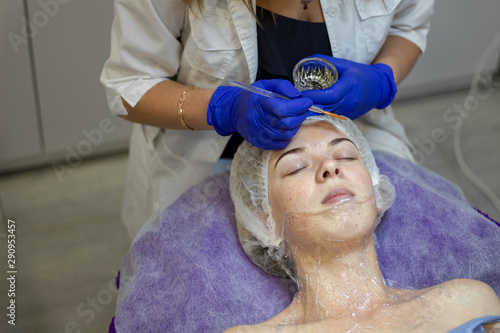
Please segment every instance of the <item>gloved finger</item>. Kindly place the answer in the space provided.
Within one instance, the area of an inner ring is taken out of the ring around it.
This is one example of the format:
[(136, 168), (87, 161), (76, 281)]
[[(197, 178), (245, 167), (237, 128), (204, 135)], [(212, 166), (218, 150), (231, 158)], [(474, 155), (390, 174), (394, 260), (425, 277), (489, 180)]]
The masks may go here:
[(255, 132), (244, 137), (248, 142), (257, 147), (262, 149), (269, 150), (273, 150), (282, 149), (286, 147), (289, 143), (291, 139), (291, 135), (289, 138), (283, 140), (279, 140), (269, 135), (265, 132)]
[(307, 90), (302, 92), (302, 96), (311, 100), (315, 104), (321, 104), (328, 105), (337, 103), (343, 99), (344, 97), (348, 96), (351, 89), (356, 89), (352, 85), (352, 81), (350, 78), (341, 76), (337, 82), (330, 87), (325, 89), (317, 90)]
[(258, 81), (258, 84), (261, 85), (261, 88), (280, 94), (292, 99), (297, 98), (301, 96), (300, 92), (290, 81), (281, 79), (273, 79), (271, 80), (262, 80)]
[(279, 131), (286, 132), (301, 126), (302, 122), (307, 118), (307, 113), (296, 116), (287, 117), (283, 118), (271, 117), (264, 123), (260, 123), (263, 128), (270, 128), (275, 131)]
[(282, 149), (286, 147), (290, 142), (294, 135), (298, 132), (299, 128), (296, 128), (296, 129), (289, 131), (287, 136), (283, 138), (270, 135), (269, 136), (266, 132), (263, 136), (264, 137), (269, 137), (269, 140), (267, 144), (268, 148), (273, 150)]
[(349, 69), (353, 67), (353, 65), (357, 65), (358, 63), (345, 59), (328, 56), (321, 54), (315, 54), (310, 57), (315, 57), (323, 59), (333, 64), (337, 70), (339, 76)]
[[(298, 131), (302, 123), (307, 117), (317, 115), (319, 115), (314, 112), (309, 111), (298, 116), (283, 118), (274, 118), (265, 123), (261, 123), (262, 129), (258, 134), (260, 142), (253, 144), (250, 140), (246, 140), (254, 145), (266, 149), (282, 149), (286, 147), (292, 138)], [(287, 129), (280, 129), (278, 124), (282, 124), (286, 122)]]
[[(326, 105), (315, 103), (314, 105), (326, 111), (337, 114), (338, 115), (348, 115), (348, 112), (351, 111), (351, 107), (347, 106), (345, 102), (345, 99), (341, 99), (341, 100), (334, 104), (330, 104)], [(313, 113), (312, 116), (316, 115), (317, 116), (321, 114), (317, 113)]]
[(295, 134), (298, 131), (304, 120), (311, 116), (317, 116), (321, 115), (315, 112), (308, 111), (308, 112), (301, 114), (301, 115), (283, 118), (275, 118), (275, 117), (268, 119), (265, 123), (261, 123), (261, 128), (267, 133), (275, 139), (280, 140), (290, 140)]
[(304, 98), (298, 98), (290, 100), (286, 100), (275, 98), (263, 98), (261, 101), (263, 108), (268, 112), (278, 118), (283, 118), (292, 116), (296, 116), (307, 112), (309, 108), (314, 104), (310, 99)]
[(350, 118), (352, 120), (354, 120), (361, 116), (370, 110), (372, 108), (359, 109), (355, 109), (344, 107), (342, 107), (337, 110), (339, 111), (335, 111), (336, 114)]
[(267, 135), (275, 140), (290, 140), (293, 136), (298, 130), (304, 119), (279, 119), (275, 118), (268, 123), (262, 124), (261, 125), (262, 132), (267, 134)]

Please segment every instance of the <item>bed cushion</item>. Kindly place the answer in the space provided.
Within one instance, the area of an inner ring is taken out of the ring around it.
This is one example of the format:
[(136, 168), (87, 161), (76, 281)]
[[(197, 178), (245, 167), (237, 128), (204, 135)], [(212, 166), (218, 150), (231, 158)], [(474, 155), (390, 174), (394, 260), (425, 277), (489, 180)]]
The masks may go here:
[[(291, 302), (296, 287), (289, 280), (266, 274), (249, 260), (241, 249), (237, 236), (233, 207), (228, 190), (229, 175), (225, 172), (208, 178), (188, 191), (160, 215), (152, 226), (144, 229), (134, 241), (122, 266), (117, 309), (114, 323), (118, 332), (220, 332), (234, 325), (259, 323), (273, 317)], [(472, 278), (486, 282), (500, 294), (500, 226), (470, 206), (459, 189), (442, 177), (420, 166), (388, 154), (376, 153), (375, 157), (382, 174), (388, 175), (396, 189), (397, 200), (384, 216), (376, 231), (377, 251), (382, 272), (389, 286), (412, 288), (424, 288), (455, 278)]]

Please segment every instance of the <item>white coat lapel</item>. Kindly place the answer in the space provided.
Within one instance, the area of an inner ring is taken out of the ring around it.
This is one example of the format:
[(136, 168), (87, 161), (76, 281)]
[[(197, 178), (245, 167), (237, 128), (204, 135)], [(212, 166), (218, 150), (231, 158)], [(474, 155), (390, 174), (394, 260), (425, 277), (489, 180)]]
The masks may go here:
[[(229, 10), (232, 16), (233, 21), (248, 65), (249, 81), (253, 82), (256, 77), (258, 65), (258, 51), (257, 38), (256, 21), (254, 17), (250, 12), (242, 0), (227, 0)], [(255, 12), (255, 1), (253, 1), (253, 9)]]

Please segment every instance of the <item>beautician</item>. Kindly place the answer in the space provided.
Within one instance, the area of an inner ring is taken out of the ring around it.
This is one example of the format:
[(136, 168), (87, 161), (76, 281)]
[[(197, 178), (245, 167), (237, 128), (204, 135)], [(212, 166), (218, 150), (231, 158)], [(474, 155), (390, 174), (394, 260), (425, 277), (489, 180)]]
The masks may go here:
[[(266, 149), (278, 149), (286, 146), (306, 117), (311, 114), (307, 110), (313, 103), (325, 109), (354, 119), (373, 149), (387, 151), (407, 159), (412, 159), (410, 143), (401, 124), (396, 120), (389, 105), (396, 94), (397, 86), (409, 72), (425, 47), (434, 0), (255, 0), (138, 0), (115, 0), (115, 16), (112, 27), (110, 56), (105, 64), (101, 77), (112, 113), (135, 123), (131, 139), (129, 162), (122, 215), (130, 235), (134, 236), (145, 221), (173, 202), (186, 190), (209, 174), (221, 155), (229, 156), (238, 144), (238, 134), (228, 143), (231, 134), (237, 133), (254, 145)], [(268, 79), (289, 79), (294, 65), (302, 59), (314, 55), (323, 57), (335, 65), (339, 72), (339, 81), (326, 90), (299, 93), (289, 81)], [(255, 85), (291, 97), (289, 101), (265, 98), (227, 85), (230, 79)], [(158, 193), (160, 189), (166, 192), (166, 199), (160, 203)]]

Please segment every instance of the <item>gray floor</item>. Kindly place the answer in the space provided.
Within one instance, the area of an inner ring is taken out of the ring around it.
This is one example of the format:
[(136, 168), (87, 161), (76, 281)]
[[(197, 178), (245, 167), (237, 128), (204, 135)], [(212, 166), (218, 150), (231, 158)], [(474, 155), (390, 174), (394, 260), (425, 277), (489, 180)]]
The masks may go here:
[[(116, 290), (110, 286), (130, 243), (126, 232), (120, 221), (119, 212), (126, 167), (126, 155), (116, 155), (84, 162), (59, 182), (52, 168), (46, 168), (12, 174), (0, 177), (0, 192), (6, 216), (16, 222), (16, 260), (17, 268), (16, 295), (17, 315), (15, 328), (6, 324), (5, 313), (0, 322), (0, 332), (106, 332), (115, 307)], [(472, 96), (467, 99), (467, 109), (460, 114), (453, 111), (455, 106), (463, 104), (469, 92), (458, 92), (415, 100), (396, 102), (394, 106), (396, 115), (406, 126), (411, 141), (416, 145), (419, 162), (446, 177), (461, 187), (472, 205), (487, 213), (496, 220), (500, 220), (500, 214), (482, 192), (466, 177), (456, 161), (453, 146), (454, 127), (459, 118), (464, 120), (459, 146), (467, 164), (475, 175), (499, 198), (500, 191), (500, 86), (496, 86), (492, 95), (481, 94), (481, 98)], [(5, 308), (6, 281), (3, 277), (0, 285), (3, 313)], [(5, 237), (2, 241), (1, 268), (6, 261)]]
[[(126, 167), (126, 155), (117, 155), (104, 158), (86, 161), (63, 178), (63, 182), (59, 182), (53, 170), (46, 168), (0, 177), (0, 191), (7, 217), (16, 221), (16, 260), (17, 270), (16, 293), (17, 315), (15, 328), (6, 324), (4, 310), (0, 324), (0, 332), (106, 332), (115, 308), (116, 290), (111, 283), (130, 244), (129, 236), (120, 221), (119, 213)], [(2, 239), (1, 267), (5, 267), (5, 243)], [(2, 307), (4, 309), (5, 292), (1, 291)], [(0, 290), (4, 290), (6, 279), (2, 278)]]

